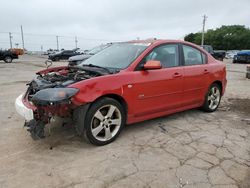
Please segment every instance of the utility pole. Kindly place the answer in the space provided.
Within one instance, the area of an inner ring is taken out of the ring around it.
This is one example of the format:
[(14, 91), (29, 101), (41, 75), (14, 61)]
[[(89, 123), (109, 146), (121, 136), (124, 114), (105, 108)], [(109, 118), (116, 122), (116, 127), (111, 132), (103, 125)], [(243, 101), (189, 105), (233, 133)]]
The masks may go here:
[(12, 49), (12, 40), (13, 36), (12, 38), (12, 34), (13, 33), (9, 32), (9, 36), (10, 44), (10, 49)]
[(58, 52), (59, 50), (59, 43), (58, 38), (60, 37), (56, 36), (57, 48)]
[(77, 36), (75, 36), (75, 45), (77, 49), (77, 42), (78, 44)]
[(24, 38), (22, 24), (21, 26), (21, 30), (22, 44), (23, 50), (25, 50), (24, 42)]
[(208, 18), (205, 14), (203, 17), (203, 24), (202, 35), (201, 46), (205, 45), (204, 44), (204, 40), (205, 28), (206, 19)]

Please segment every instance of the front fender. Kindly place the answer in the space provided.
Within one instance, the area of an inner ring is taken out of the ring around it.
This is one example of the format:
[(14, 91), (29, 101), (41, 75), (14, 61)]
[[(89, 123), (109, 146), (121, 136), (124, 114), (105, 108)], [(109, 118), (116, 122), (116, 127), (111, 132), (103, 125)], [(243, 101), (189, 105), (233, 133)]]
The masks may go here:
[(84, 80), (76, 83), (69, 86), (70, 87), (78, 88), (79, 92), (72, 98), (72, 102), (77, 105), (81, 105), (95, 101), (98, 98), (105, 95), (114, 94), (120, 96), (124, 99), (123, 87), (129, 82), (129, 78), (125, 73), (124, 75), (117, 73), (119, 74), (102, 76), (94, 78), (88, 80)]

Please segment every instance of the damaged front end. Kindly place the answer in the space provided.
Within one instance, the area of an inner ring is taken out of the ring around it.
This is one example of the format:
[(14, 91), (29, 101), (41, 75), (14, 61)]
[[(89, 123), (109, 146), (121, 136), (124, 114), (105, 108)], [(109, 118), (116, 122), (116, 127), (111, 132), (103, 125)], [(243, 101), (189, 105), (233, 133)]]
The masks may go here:
[(72, 97), (78, 93), (79, 89), (70, 87), (70, 85), (80, 81), (103, 75), (97, 71), (93, 71), (70, 67), (63, 67), (61, 68), (47, 69), (43, 71), (37, 73), (38, 76), (29, 83), (27, 84), (29, 87), (24, 95), (20, 96), (16, 99), (16, 106), (17, 112), (23, 116), (26, 120), (24, 125), (31, 134), (33, 139), (40, 139), (45, 137), (45, 130), (44, 132), (45, 125), (50, 123), (51, 118), (56, 116), (63, 117), (72, 117), (73, 111), (78, 106), (71, 101)]
[[(31, 134), (32, 138), (37, 139), (43, 138), (45, 137), (44, 132), (44, 128), (46, 124), (50, 123), (50, 119), (55, 116), (66, 117), (70, 116), (71, 112), (74, 108), (74, 103), (73, 105), (70, 99), (73, 96), (78, 92), (78, 89), (74, 88), (48, 88), (39, 91), (33, 95), (32, 95), (28, 92), (28, 93), (27, 97), (31, 100), (26, 102), (31, 102), (36, 108), (34, 111), (34, 119), (25, 122), (25, 127), (29, 128), (27, 129)], [(30, 90), (32, 88), (29, 88), (28, 91)]]

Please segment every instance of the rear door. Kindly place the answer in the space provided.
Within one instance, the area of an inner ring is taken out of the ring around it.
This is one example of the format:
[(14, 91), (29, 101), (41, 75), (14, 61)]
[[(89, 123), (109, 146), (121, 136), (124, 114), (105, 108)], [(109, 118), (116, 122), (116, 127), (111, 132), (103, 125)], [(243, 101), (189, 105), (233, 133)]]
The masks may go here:
[(133, 107), (136, 116), (141, 116), (170, 110), (178, 108), (182, 105), (181, 101), (183, 89), (183, 68), (180, 64), (179, 48), (180, 48), (178, 44), (168, 44), (158, 47), (154, 48), (151, 53), (150, 53), (143, 59), (142, 64), (150, 60), (156, 60), (160, 61), (162, 65), (162, 69), (154, 70), (145, 70), (135, 71), (133, 74), (134, 81), (131, 85), (133, 92), (129, 92), (135, 96), (133, 96), (134, 100)]
[(184, 68), (184, 85), (183, 100), (183, 104), (184, 106), (193, 105), (203, 102), (206, 92), (207, 92), (209, 75), (209, 66), (207, 63), (207, 59), (206, 54), (205, 54), (198, 49), (195, 48), (191, 46), (186, 45), (182, 45), (183, 52)]

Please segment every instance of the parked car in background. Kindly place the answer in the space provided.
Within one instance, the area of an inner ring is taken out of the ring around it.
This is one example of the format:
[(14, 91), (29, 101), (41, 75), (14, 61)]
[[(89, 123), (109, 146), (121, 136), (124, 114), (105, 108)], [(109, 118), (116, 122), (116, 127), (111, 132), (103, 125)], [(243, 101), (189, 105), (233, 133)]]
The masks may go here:
[(250, 50), (243, 50), (239, 52), (234, 56), (233, 60), (233, 63), (250, 63)]
[(73, 118), (77, 133), (84, 136), (87, 140), (96, 145), (105, 145), (115, 140), (122, 130), (125, 124), (130, 124), (194, 108), (202, 107), (205, 112), (213, 112), (218, 108), (221, 98), (225, 91), (226, 83), (226, 69), (225, 64), (215, 59), (207, 52), (198, 46), (187, 42), (176, 40), (137, 40), (128, 42), (120, 43), (115, 44), (105, 49), (76, 66), (67, 66), (51, 68), (43, 70), (37, 73), (37, 77), (31, 81), (25, 94), (18, 97), (15, 104), (17, 112), (23, 116), (26, 120), (25, 126), (34, 138), (44, 138), (44, 126), (49, 123), (54, 116), (69, 117)]
[(18, 59), (18, 55), (15, 51), (9, 50), (0, 50), (0, 60), (4, 60), (6, 64), (7, 63), (11, 63), (13, 59)]
[(52, 54), (49, 55), (49, 59), (53, 61), (68, 60), (69, 58), (73, 56), (83, 54), (77, 50), (79, 50), (79, 48), (75, 48), (77, 49), (69, 50), (63, 50), (59, 52)]
[(68, 59), (69, 63), (68, 65), (70, 66), (74, 66), (79, 64), (83, 62), (81, 61), (83, 61), (98, 53), (108, 47), (112, 45), (112, 43), (108, 43), (108, 44), (97, 46), (92, 49), (88, 51), (85, 51), (84, 54), (73, 56)]
[(46, 51), (42, 54), (45, 55), (49, 55), (54, 54), (60, 51), (55, 49), (54, 49), (50, 49)]
[(209, 53), (216, 59), (222, 61), (224, 60), (222, 59), (224, 59), (226, 55), (226, 51), (222, 50), (213, 50), (213, 47), (210, 45), (202, 45), (204, 46), (200, 46), (204, 49)]
[(235, 55), (238, 55), (236, 54), (240, 51), (238, 50), (230, 50), (226, 52), (226, 54), (225, 58), (228, 59), (233, 59)]

